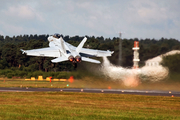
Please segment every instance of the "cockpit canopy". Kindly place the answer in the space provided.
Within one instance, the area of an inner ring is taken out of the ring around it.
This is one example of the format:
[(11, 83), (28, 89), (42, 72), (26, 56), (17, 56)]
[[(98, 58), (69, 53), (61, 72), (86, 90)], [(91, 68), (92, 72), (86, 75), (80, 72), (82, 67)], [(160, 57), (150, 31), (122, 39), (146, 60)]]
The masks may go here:
[(53, 36), (55, 38), (59, 38), (64, 36), (57, 33), (56, 32)]

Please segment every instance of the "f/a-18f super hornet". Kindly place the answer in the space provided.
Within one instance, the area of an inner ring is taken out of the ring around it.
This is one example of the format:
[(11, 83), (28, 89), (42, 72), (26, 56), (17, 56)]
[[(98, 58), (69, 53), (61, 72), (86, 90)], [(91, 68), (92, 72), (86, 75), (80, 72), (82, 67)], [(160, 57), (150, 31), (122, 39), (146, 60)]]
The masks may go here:
[(31, 56), (51, 57), (55, 57), (55, 59), (51, 60), (51, 62), (56, 63), (70, 60), (76, 68), (78, 62), (84, 61), (94, 63), (100, 63), (100, 61), (89, 58), (90, 57), (95, 57), (112, 56), (110, 55), (114, 53), (108, 50), (106, 51), (92, 49), (84, 48), (82, 48), (87, 39), (85, 36), (84, 38), (78, 46), (76, 47), (64, 41), (62, 35), (58, 34), (54, 34), (53, 36), (49, 36), (48, 39), (49, 43), (49, 47), (45, 48), (36, 49), (28, 50), (23, 50), (21, 49), (23, 55), (25, 53), (26, 55)]

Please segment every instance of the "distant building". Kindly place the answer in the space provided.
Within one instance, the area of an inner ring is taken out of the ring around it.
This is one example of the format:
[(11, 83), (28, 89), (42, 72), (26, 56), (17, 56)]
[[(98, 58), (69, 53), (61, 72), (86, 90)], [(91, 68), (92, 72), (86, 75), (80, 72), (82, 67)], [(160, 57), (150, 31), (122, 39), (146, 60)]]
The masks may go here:
[(175, 50), (168, 52), (164, 54), (158, 56), (151, 59), (149, 59), (146, 61), (145, 62), (145, 66), (159, 66), (162, 60), (163, 56), (173, 55), (176, 54), (180, 54), (180, 50)]

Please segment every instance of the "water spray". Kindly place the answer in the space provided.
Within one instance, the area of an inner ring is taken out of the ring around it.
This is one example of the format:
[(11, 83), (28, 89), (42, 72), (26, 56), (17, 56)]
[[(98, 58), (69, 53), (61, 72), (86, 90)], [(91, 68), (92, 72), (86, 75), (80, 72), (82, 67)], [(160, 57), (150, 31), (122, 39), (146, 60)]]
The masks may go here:
[(125, 68), (121, 66), (116, 66), (110, 63), (107, 57), (103, 57), (103, 62), (101, 70), (106, 77), (110, 78), (110, 80), (123, 82), (125, 86), (131, 87), (135, 87), (139, 85), (142, 81), (144, 81), (148, 80), (154, 82), (159, 81), (165, 79), (168, 75), (168, 69), (163, 67), (164, 66), (158, 65), (160, 66), (145, 66), (141, 68), (140, 69), (138, 64), (140, 60), (139, 58), (139, 54), (138, 50), (140, 49), (139, 46), (139, 42), (137, 41), (134, 42), (134, 46), (132, 49), (134, 50), (134, 54), (133, 63), (134, 63), (132, 69)]

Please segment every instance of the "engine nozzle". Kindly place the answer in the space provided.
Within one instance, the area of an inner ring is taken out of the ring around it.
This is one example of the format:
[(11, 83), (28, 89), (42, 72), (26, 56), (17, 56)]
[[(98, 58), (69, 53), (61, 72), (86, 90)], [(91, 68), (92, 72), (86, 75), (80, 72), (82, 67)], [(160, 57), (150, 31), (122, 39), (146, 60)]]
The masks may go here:
[(75, 58), (76, 62), (81, 62), (82, 61), (80, 56), (76, 56)]
[(68, 56), (70, 57), (68, 58), (70, 62), (74, 62), (75, 60), (76, 59), (72, 56)]

